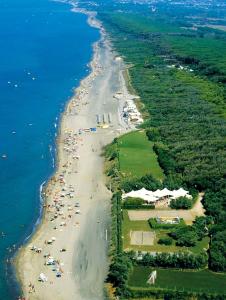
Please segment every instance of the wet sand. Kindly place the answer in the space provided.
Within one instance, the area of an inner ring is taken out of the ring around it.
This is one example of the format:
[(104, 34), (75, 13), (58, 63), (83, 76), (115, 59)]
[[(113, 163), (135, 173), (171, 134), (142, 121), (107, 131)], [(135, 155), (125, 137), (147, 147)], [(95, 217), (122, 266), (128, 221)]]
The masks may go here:
[[(108, 232), (110, 220), (110, 206), (111, 192), (106, 188), (103, 167), (103, 159), (102, 154), (103, 146), (111, 142), (113, 138), (131, 129), (124, 121), (122, 117), (122, 107), (128, 93), (122, 74), (123, 66), (122, 61), (115, 58), (103, 29), (101, 29), (102, 37), (100, 41), (94, 45), (94, 55), (91, 65), (92, 71), (88, 77), (83, 80), (70, 101), (61, 119), (61, 128), (58, 138), (58, 166), (56, 172), (47, 185), (45, 191), (44, 212), (42, 220), (35, 233), (28, 243), (20, 250), (16, 260), (17, 275), (22, 287), (23, 294), (26, 299), (55, 300), (79, 299), (87, 300), (104, 299), (104, 281), (106, 277), (108, 268), (108, 242), (109, 236)], [(123, 91), (125, 99), (119, 101), (112, 97), (119, 90)], [(46, 283), (38, 281), (41, 272), (47, 279)], [(92, 17), (90, 21), (92, 26), (101, 27)], [(97, 127), (97, 122), (98, 118), (105, 123), (103, 127)], [(97, 131), (83, 130), (95, 127)], [(46, 265), (52, 261), (53, 265)]]

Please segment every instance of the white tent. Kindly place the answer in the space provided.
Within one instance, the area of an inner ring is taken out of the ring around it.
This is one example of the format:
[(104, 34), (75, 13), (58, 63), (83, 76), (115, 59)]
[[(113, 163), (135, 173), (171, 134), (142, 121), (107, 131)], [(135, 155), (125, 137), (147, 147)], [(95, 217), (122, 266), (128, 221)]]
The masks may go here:
[(122, 194), (122, 198), (124, 199), (128, 197), (136, 198), (140, 198), (149, 203), (154, 203), (163, 198), (178, 199), (176, 198), (183, 197), (192, 198), (192, 197), (187, 191), (182, 188), (178, 189), (180, 190), (175, 190), (171, 191), (166, 188), (165, 188), (162, 190), (151, 191), (147, 190), (144, 188), (141, 189), (136, 191), (134, 191), (132, 190), (131, 192)]
[(180, 190), (173, 190), (172, 193), (172, 198), (175, 199), (180, 197), (184, 197), (191, 198), (193, 197), (189, 194), (190, 193), (182, 188), (178, 189)]
[(39, 275), (39, 279), (38, 280), (43, 282), (47, 282), (48, 280), (48, 278), (44, 275), (46, 274), (42, 273)]
[(136, 198), (140, 198), (148, 202), (156, 202), (158, 199), (155, 195), (154, 196), (152, 191), (149, 191), (144, 188), (141, 189), (137, 191), (132, 191), (126, 194), (123, 194), (122, 197), (123, 199), (129, 197)]

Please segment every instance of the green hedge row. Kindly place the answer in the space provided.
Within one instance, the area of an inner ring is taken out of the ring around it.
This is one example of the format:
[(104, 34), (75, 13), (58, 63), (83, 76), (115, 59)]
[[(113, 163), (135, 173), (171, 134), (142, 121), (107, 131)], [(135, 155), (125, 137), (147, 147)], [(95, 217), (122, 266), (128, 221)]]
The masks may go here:
[(211, 294), (200, 292), (194, 292), (182, 291), (157, 288), (153, 288), (147, 289), (142, 288), (128, 287), (127, 294), (127, 299), (129, 298), (138, 299), (148, 297), (152, 297), (152, 299), (161, 299), (159, 298), (170, 300), (188, 300), (192, 299), (203, 300), (225, 300), (226, 298), (226, 294), (222, 295), (215, 294)]
[(116, 255), (122, 251), (121, 228), (122, 217), (121, 214), (121, 194), (122, 193), (118, 192), (114, 194), (113, 194), (111, 202), (112, 203), (111, 212), (112, 219), (111, 228), (111, 255)]
[(155, 206), (153, 205), (137, 205), (139, 204), (135, 205), (123, 203), (122, 207), (125, 209), (131, 210), (135, 209), (148, 210), (155, 209)]

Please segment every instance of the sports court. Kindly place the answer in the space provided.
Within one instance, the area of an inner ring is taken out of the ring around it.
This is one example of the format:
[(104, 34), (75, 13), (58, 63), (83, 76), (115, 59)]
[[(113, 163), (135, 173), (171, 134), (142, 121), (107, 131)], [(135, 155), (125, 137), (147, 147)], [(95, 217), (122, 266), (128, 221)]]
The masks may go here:
[(154, 231), (130, 231), (130, 244), (133, 245), (143, 245), (150, 246), (154, 245), (155, 236), (156, 236)]

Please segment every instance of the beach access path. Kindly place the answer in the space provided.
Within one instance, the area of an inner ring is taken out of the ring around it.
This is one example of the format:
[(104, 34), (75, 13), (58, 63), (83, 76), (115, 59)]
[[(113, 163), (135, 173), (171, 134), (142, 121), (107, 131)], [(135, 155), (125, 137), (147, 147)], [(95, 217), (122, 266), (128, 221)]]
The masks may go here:
[[(103, 36), (101, 41), (95, 45), (94, 57), (91, 64), (92, 72), (87, 78), (83, 80), (75, 95), (71, 100), (62, 118), (58, 144), (58, 169), (47, 185), (45, 192), (45, 211), (42, 222), (28, 244), (20, 250), (16, 263), (18, 276), (21, 283), (23, 293), (26, 299), (54, 300), (97, 300), (104, 299), (103, 289), (108, 267), (108, 251), (110, 215), (110, 206), (111, 192), (106, 188), (103, 167), (104, 159), (101, 154), (104, 146), (112, 141), (114, 137), (129, 130), (121, 117), (123, 101), (114, 99), (113, 95), (120, 90), (124, 93), (125, 99), (127, 91), (122, 75), (122, 61), (115, 58), (107, 41)], [(106, 128), (101, 128), (97, 126), (97, 115), (101, 118), (105, 115)], [(48, 278), (48, 282), (39, 282), (38, 277), (42, 273)], [(98, 127), (97, 131), (91, 132), (82, 129)], [(54, 265), (45, 265), (52, 260), (56, 261)], [(36, 253), (36, 247), (41, 249), (41, 253)], [(31, 250), (33, 245), (35, 250)]]

